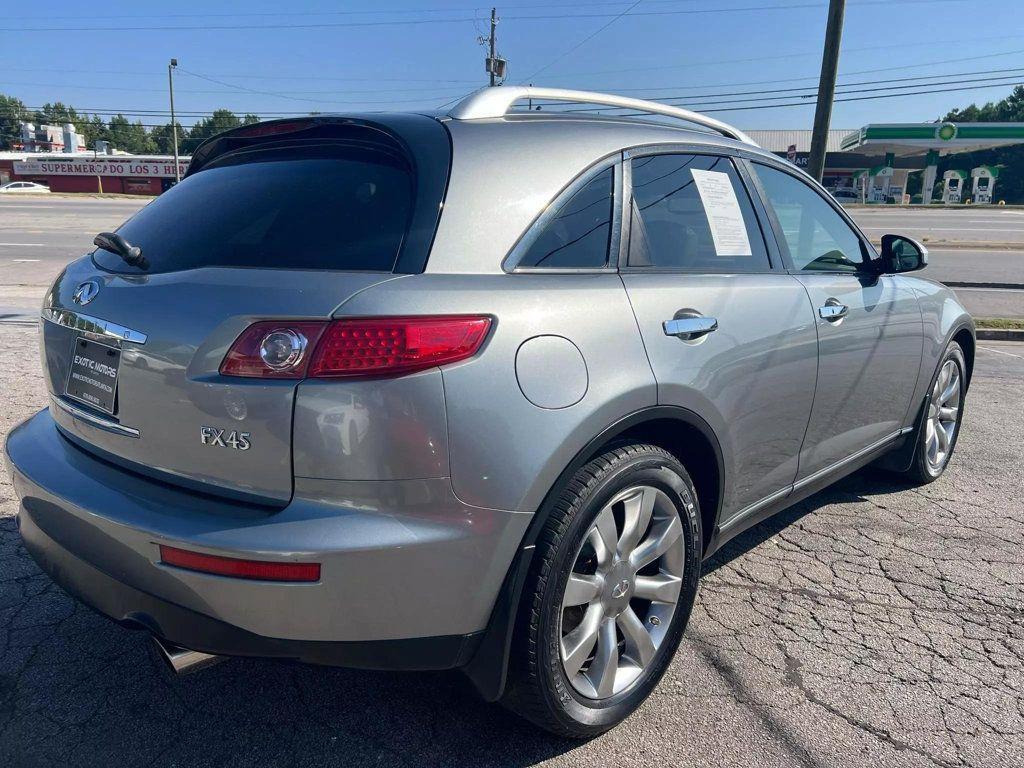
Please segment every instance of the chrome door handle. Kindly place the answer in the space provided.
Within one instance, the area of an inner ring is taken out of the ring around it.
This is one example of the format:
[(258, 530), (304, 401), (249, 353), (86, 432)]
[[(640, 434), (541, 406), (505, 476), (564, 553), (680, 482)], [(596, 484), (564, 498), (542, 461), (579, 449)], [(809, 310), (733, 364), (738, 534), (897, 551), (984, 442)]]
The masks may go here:
[(663, 329), (666, 336), (675, 336), (683, 340), (695, 340), (718, 329), (718, 322), (716, 318), (699, 316), (677, 318), (663, 322)]
[(841, 304), (837, 299), (828, 299), (825, 304), (818, 309), (819, 316), (823, 319), (830, 322), (836, 322), (844, 318), (848, 313), (849, 309), (847, 305)]

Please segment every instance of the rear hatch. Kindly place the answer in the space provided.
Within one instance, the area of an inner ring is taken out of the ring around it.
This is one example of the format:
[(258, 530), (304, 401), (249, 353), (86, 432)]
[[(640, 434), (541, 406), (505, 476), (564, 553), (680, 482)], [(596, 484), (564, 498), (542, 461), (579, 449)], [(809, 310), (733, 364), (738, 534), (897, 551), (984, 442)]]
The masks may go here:
[[(104, 248), (71, 264), (46, 297), (42, 335), (44, 364), (57, 422), (81, 447), (134, 470), (199, 490), (272, 505), (285, 504), (292, 494), (291, 452), (294, 380), (248, 379), (220, 375), (219, 369), (230, 346), (251, 323), (268, 320), (327, 319), (347, 299), (369, 286), (423, 269), (444, 191), (449, 150), (444, 129), (428, 118), (417, 118), (412, 133), (431, 146), (414, 146), (389, 127), (357, 121), (291, 121), (278, 133), (267, 123), (199, 152), (187, 178), (145, 208), (117, 231), (129, 244), (140, 247), (147, 264), (138, 268)], [(440, 150), (444, 168), (439, 179), (436, 153), (424, 164), (421, 152)]]

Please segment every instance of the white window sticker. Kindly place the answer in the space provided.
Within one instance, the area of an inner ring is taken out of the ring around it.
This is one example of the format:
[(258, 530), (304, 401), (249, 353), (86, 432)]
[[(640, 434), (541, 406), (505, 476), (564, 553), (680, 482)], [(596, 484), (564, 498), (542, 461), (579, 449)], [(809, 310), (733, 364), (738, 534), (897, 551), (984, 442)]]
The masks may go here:
[(729, 174), (722, 172), (693, 169), (691, 171), (705, 210), (717, 256), (751, 256), (752, 252), (743, 216)]

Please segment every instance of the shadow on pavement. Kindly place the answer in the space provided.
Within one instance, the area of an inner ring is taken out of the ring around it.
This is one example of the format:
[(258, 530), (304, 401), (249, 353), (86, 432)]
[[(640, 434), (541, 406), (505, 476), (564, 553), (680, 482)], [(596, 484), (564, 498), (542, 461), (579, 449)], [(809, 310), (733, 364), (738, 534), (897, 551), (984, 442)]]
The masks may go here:
[(908, 486), (900, 483), (895, 476), (868, 466), (829, 487), (778, 513), (741, 534), (727, 543), (712, 557), (704, 563), (702, 573), (706, 575), (715, 571), (753, 549), (806, 516), (826, 506), (865, 500), (865, 493), (875, 497), (881, 495), (906, 491)]

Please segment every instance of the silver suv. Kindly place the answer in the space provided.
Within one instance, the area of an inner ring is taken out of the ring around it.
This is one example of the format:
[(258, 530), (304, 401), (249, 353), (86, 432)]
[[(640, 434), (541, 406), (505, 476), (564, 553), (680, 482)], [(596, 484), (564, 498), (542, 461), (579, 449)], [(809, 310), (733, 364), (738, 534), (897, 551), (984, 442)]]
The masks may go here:
[[(973, 322), (950, 290), (905, 274), (926, 265), (925, 248), (905, 237), (885, 236), (879, 253), (823, 188), (728, 125), (665, 105), (581, 92), (503, 87), (476, 93), (444, 115), (319, 116), (247, 126), (216, 136), (197, 150), (186, 178), (65, 269), (44, 301), (40, 335), (50, 406), (12, 431), (6, 445), (26, 548), (53, 579), (105, 616), (153, 634), (176, 669), (188, 670), (227, 656), (262, 656), (370, 668), (463, 670), (486, 700), (501, 700), (540, 726), (570, 737), (592, 736), (620, 722), (650, 694), (672, 659), (691, 612), (703, 561), (743, 530), (874, 460), (920, 484), (940, 476), (955, 446), (975, 350)], [(528, 98), (628, 107), (633, 118), (515, 111)]]

